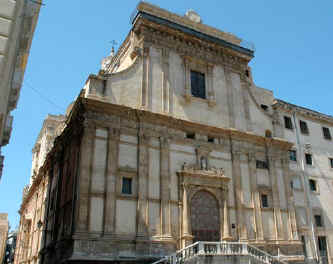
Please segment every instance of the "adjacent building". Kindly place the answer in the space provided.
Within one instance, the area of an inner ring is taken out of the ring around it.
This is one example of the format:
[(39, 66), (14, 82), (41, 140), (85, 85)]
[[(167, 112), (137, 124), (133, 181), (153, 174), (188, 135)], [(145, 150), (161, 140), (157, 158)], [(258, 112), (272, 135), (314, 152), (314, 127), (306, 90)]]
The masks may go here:
[(38, 177), (38, 173), (45, 160), (47, 154), (52, 148), (55, 139), (61, 132), (64, 126), (65, 116), (59, 115), (48, 115), (44, 122), (33, 149), (32, 152), (33, 155), (30, 182), (24, 189), (21, 207), (19, 211), (20, 215), (20, 226), (18, 232), (14, 259), (14, 263), (37, 263), (39, 251), (41, 247), (41, 237), (43, 229), (43, 222), (46, 205), (46, 196), (48, 184), (48, 178), (46, 177), (42, 178)]
[(199, 15), (192, 10), (181, 16), (141, 1), (131, 19), (133, 27), (117, 52), (104, 59), (99, 74), (89, 76), (80, 94), (68, 111), (65, 124), (40, 163), (33, 160), (33, 184), (28, 188), (22, 204), (19, 240), (32, 244), (28, 248), (18, 246), (16, 263), (150, 263), (162, 259), (159, 263), (230, 263), (236, 261), (256, 263), (333, 263), (333, 168), (332, 117), (275, 99), (273, 92), (255, 85), (248, 64), (254, 56), (254, 49), (235, 36), (203, 24)]
[(38, 17), (41, 4), (42, 1), (20, 0), (1, 0), (0, 5), (0, 179), (1, 179), (4, 160), (4, 157), (1, 153), (1, 148), (9, 143), (11, 133), (12, 129), (13, 119), (10, 112), (16, 108), (23, 80), (25, 70), (27, 63), (30, 48)]
[(5, 257), (6, 245), (9, 228), (8, 215), (7, 213), (0, 213), (0, 263), (3, 263)]

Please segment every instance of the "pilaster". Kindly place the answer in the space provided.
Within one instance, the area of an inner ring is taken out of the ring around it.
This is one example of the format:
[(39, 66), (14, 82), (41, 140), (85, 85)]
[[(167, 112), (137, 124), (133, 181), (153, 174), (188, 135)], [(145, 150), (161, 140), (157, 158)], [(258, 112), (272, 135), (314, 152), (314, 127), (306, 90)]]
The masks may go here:
[(78, 205), (77, 210), (78, 210), (77, 214), (78, 218), (76, 232), (88, 232), (89, 203), (89, 199), (90, 179), (92, 167), (93, 150), (95, 133), (95, 127), (86, 119), (83, 125), (84, 125), (83, 135), (81, 143), (80, 158), (80, 163), (79, 184), (78, 189), (79, 187), (79, 194)]
[(241, 74), (241, 81), (242, 97), (244, 110), (246, 123), (247, 129), (247, 131), (252, 131), (252, 125), (250, 113), (249, 102), (249, 94), (248, 92), (250, 83), (246, 80), (245, 75), (246, 74)]
[(116, 186), (118, 185), (116, 173), (118, 168), (119, 152), (119, 144), (120, 132), (119, 128), (110, 127), (108, 133), (108, 149), (107, 163), (106, 186), (106, 195), (105, 210), (104, 229), (105, 235), (110, 235), (114, 233), (116, 229)]
[(247, 236), (246, 227), (244, 220), (243, 206), (242, 201), (242, 195), (241, 176), (241, 172), (240, 159), (241, 153), (237, 150), (233, 150), (232, 155), (232, 173), (234, 181), (234, 192), (235, 198), (236, 214), (238, 231), (237, 233), (238, 239), (243, 240), (247, 240)]
[(228, 101), (227, 99), (228, 104), (229, 120), (229, 127), (234, 128), (235, 128), (235, 118), (233, 102), (233, 90), (231, 78), (231, 72), (228, 68), (224, 67), (224, 71), (226, 84), (227, 93)]
[(163, 73), (162, 82), (162, 105), (163, 111), (164, 113), (168, 113), (170, 109), (169, 102), (170, 98), (171, 98), (169, 94), (170, 93), (170, 89), (169, 70), (169, 49), (165, 48), (162, 48), (162, 75)]
[(193, 237), (190, 232), (190, 225), (189, 221), (190, 217), (188, 203), (188, 193), (187, 195), (188, 190), (188, 186), (184, 184), (183, 185), (183, 199), (182, 218), (183, 222), (182, 223), (182, 246), (183, 248), (191, 244), (193, 239)]
[(281, 212), (281, 208), (280, 203), (278, 186), (277, 179), (278, 176), (276, 170), (275, 161), (276, 163), (273, 153), (269, 153), (268, 155), (269, 167), (269, 172), (271, 180), (272, 188), (273, 209), (276, 228), (276, 239), (279, 240), (283, 240), (282, 217)]
[(164, 137), (160, 137), (160, 184), (161, 206), (161, 236), (167, 238), (171, 238), (171, 212), (170, 201), (171, 197), (170, 182), (171, 182), (170, 177), (170, 170), (169, 166), (170, 162), (169, 145), (169, 139)]
[(142, 61), (143, 65), (143, 69), (141, 93), (141, 107), (144, 109), (148, 107), (149, 89), (149, 74), (150, 70), (149, 55), (149, 51), (150, 51), (149, 47), (144, 47), (143, 50), (142, 57), (143, 55)]
[(262, 216), (261, 212), (260, 199), (260, 195), (258, 191), (257, 185), (256, 166), (256, 161), (255, 154), (253, 153), (249, 153), (248, 159), (249, 165), (249, 171), (251, 190), (252, 201), (254, 209), (255, 229), (256, 236), (256, 240), (264, 240), (263, 229)]
[(148, 184), (149, 162), (149, 157), (148, 146), (149, 138), (142, 132), (144, 131), (139, 131), (139, 135), (138, 142), (139, 142), (138, 149), (138, 189), (137, 212), (137, 240), (143, 240), (147, 239), (148, 235)]

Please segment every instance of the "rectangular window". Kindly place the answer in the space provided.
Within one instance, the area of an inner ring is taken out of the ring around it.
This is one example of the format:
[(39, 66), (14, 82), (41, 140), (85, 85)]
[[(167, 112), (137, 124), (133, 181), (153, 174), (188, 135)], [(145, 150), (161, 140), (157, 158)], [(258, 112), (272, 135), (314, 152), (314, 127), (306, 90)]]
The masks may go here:
[(318, 227), (322, 227), (323, 225), (322, 224), (322, 220), (321, 215), (314, 215), (315, 221), (315, 225)]
[(205, 74), (196, 71), (192, 71), (190, 72), (191, 78), (191, 94), (195, 97), (206, 99), (205, 78)]
[(265, 161), (260, 160), (256, 160), (256, 168), (263, 169), (268, 169), (268, 163)]
[(305, 121), (300, 120), (300, 129), (302, 134), (309, 134), (309, 132), (307, 124)]
[(207, 142), (214, 143), (214, 137), (209, 137), (209, 135), (207, 140), (209, 141)]
[(333, 168), (333, 158), (329, 158), (330, 167)]
[(290, 117), (286, 116), (284, 116), (285, 128), (289, 129), (293, 129), (292, 121)]
[(289, 157), (291, 161), (297, 161), (297, 159), (296, 150), (289, 150)]
[(317, 192), (317, 185), (315, 180), (311, 179), (309, 179), (309, 184), (310, 190), (315, 192), (316, 190)]
[(308, 153), (306, 153), (305, 156), (305, 160), (307, 165), (312, 165), (313, 164), (312, 161), (312, 155)]
[(195, 139), (195, 133), (186, 133), (186, 138), (191, 139)]
[(322, 127), (323, 133), (323, 137), (328, 140), (331, 140), (332, 139), (329, 128), (325, 127)]
[(132, 179), (130, 178), (123, 177), (122, 180), (122, 193), (125, 194), (132, 194)]
[(268, 195), (264, 194), (261, 195), (261, 200), (262, 208), (268, 208)]

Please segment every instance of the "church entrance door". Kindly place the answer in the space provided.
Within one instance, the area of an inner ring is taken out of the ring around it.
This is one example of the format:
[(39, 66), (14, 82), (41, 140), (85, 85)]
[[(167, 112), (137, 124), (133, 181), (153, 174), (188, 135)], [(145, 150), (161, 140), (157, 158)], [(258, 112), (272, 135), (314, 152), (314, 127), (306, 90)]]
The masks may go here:
[(194, 237), (193, 242), (200, 241), (220, 241), (220, 221), (218, 203), (214, 196), (208, 192), (204, 191), (198, 191), (193, 197), (191, 201), (191, 216), (192, 234)]

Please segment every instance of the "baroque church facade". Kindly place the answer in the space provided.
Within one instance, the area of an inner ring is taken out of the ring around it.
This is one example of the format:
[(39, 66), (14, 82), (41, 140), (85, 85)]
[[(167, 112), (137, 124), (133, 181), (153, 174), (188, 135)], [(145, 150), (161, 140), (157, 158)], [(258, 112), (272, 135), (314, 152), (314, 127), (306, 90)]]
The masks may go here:
[[(332, 231), (333, 147), (330, 135), (333, 125), (332, 117), (275, 99), (272, 92), (254, 85), (249, 64), (255, 52), (238, 37), (203, 24), (199, 15), (192, 10), (182, 17), (145, 2), (140, 2), (132, 18), (132, 28), (117, 53), (104, 59), (99, 73), (88, 78), (79, 96), (67, 111), (66, 122), (60, 122), (57, 137), (53, 137), (51, 147), (41, 155), (34, 155), (34, 178), (26, 191), (20, 211), (21, 221), (17, 247), (20, 251), (20, 240), (28, 244), (39, 239), (35, 252), (17, 251), (16, 263), (151, 263), (169, 255), (176, 258), (163, 259), (164, 263), (181, 263), (179, 258), (186, 262), (201, 250), (201, 241), (212, 242), (204, 245), (204, 252), (212, 246), (215, 256), (222, 252), (222, 244), (235, 253), (235, 246), (242, 250), (239, 255), (249, 254), (261, 263), (292, 262), (317, 262), (332, 263), (333, 236)], [(34, 199), (40, 199), (39, 207), (27, 206)], [(31, 230), (35, 230), (35, 239), (31, 235)]]

